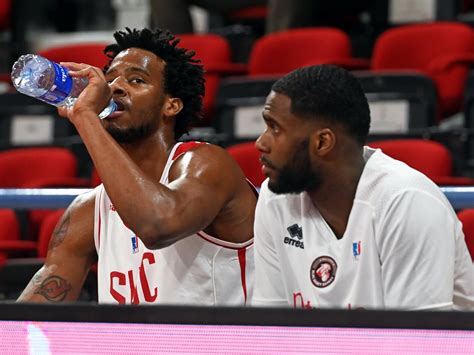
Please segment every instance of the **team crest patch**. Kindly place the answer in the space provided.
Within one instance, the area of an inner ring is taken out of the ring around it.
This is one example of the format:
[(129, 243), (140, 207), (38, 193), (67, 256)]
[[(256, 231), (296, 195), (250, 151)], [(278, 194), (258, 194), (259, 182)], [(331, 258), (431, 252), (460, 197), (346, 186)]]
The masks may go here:
[(334, 281), (336, 274), (337, 269), (337, 265), (333, 258), (326, 256), (321, 256), (314, 260), (311, 266), (310, 275), (311, 281), (315, 287), (324, 288), (330, 285)]

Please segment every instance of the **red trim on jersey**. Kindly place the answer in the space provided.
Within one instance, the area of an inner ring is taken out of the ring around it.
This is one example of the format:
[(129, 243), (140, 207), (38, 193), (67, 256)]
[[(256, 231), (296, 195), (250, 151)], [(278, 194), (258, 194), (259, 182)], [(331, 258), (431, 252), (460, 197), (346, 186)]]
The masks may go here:
[(246, 249), (239, 249), (237, 253), (238, 253), (238, 257), (241, 271), (241, 279), (244, 296), (244, 304), (246, 304), (247, 298), (246, 276)]
[[(252, 245), (253, 245), (253, 241), (247, 245), (246, 245), (242, 247), (235, 247), (224, 245), (209, 239), (201, 232), (197, 232), (196, 234), (203, 239), (212, 244), (228, 249), (240, 251), (241, 250), (245, 250)], [(230, 243), (232, 242), (227, 242)]]
[(180, 144), (178, 148), (176, 150), (172, 158), (173, 161), (177, 159), (178, 157), (186, 152), (191, 150), (199, 146), (208, 143), (195, 141), (191, 141), (189, 142), (185, 142)]
[(100, 202), (102, 198), (102, 193), (104, 188), (103, 187), (100, 193), (99, 201), (98, 216), (98, 248), (100, 248), (100, 244), (101, 226), (101, 213)]

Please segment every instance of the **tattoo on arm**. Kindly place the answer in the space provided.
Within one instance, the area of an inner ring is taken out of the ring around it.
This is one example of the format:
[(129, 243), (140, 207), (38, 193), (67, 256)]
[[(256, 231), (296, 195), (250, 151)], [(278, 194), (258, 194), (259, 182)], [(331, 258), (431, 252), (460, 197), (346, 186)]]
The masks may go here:
[(58, 225), (54, 231), (49, 244), (49, 250), (53, 249), (58, 246), (63, 242), (65, 237), (67, 233), (70, 222), (70, 212), (66, 212), (66, 213), (61, 220), (60, 224)]
[(42, 296), (46, 299), (51, 302), (60, 302), (64, 300), (68, 294), (72, 287), (66, 280), (58, 276), (53, 275), (46, 278), (39, 286), (34, 293)]

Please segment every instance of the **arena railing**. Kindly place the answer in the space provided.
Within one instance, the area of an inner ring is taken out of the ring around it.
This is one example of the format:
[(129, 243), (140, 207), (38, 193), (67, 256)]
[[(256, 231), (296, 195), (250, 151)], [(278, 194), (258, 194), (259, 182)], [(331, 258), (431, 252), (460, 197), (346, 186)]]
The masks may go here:
[[(68, 188), (51, 188), (47, 189), (0, 189), (0, 208), (25, 209), (43, 209), (65, 208), (72, 202), (74, 198), (80, 194), (90, 191), (90, 189)], [(445, 187), (440, 187), (441, 191), (445, 194), (447, 198), (455, 210), (459, 210), (467, 208), (474, 208), (474, 187), (467, 187), (447, 186)]]

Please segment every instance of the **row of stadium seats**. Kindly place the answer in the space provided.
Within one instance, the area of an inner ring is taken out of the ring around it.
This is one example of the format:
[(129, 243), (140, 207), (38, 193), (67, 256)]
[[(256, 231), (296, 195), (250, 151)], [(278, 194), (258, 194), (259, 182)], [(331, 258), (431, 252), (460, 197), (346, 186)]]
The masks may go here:
[[(384, 153), (396, 159), (404, 162), (408, 165), (424, 174), (439, 186), (474, 186), (474, 178), (462, 176), (457, 176), (454, 170), (453, 158), (450, 151), (442, 144), (436, 141), (420, 139), (391, 139), (385, 140), (372, 141), (367, 144), (374, 148), (380, 148)], [(260, 154), (255, 146), (255, 142), (242, 142), (226, 148), (241, 167), (247, 177), (255, 186), (260, 187), (265, 178), (261, 170), (261, 164), (259, 160)]]
[[(349, 36), (337, 28), (317, 27), (288, 30), (263, 36), (254, 43), (250, 55), (248, 65), (231, 62), (231, 51), (228, 41), (223, 37), (213, 34), (182, 34), (180, 46), (195, 50), (197, 58), (201, 59), (206, 69), (205, 123), (209, 124), (213, 118), (215, 100), (220, 81), (224, 77), (237, 74), (250, 79), (264, 75), (280, 76), (298, 67), (313, 64), (336, 64), (352, 70), (359, 69), (369, 70), (373, 73), (391, 71), (414, 71), (427, 77), (433, 82), (438, 96), (439, 109), (437, 115), (437, 121), (461, 110), (463, 99), (463, 93), (469, 65), (474, 62), (474, 32), (470, 26), (455, 22), (440, 22), (401, 26), (387, 30), (378, 37), (370, 60), (352, 57), (352, 50)], [(56, 61), (76, 61), (103, 67), (108, 59), (102, 52), (106, 43), (85, 43), (45, 49), (38, 53)]]
[[(100, 179), (95, 169), (91, 169), (90, 179), (79, 177), (77, 169), (78, 163), (77, 157), (67, 148), (55, 147), (14, 149), (0, 152), (0, 188), (36, 188), (83, 187), (92, 188), (100, 184)], [(399, 139), (397, 140), (384, 140), (368, 142), (370, 146), (382, 149), (386, 154), (404, 162), (423, 173), (440, 186), (474, 186), (474, 178), (455, 175), (451, 152), (443, 145), (434, 141), (419, 139)], [(40, 240), (42, 225), (52, 212), (51, 210), (32, 210), (26, 211), (25, 220), (27, 226), (19, 229), (16, 225), (17, 221), (12, 221), (15, 214), (4, 209), (4, 215), (0, 217), (0, 224), (4, 238), (0, 238), (9, 242), (2, 248), (8, 249), (9, 244), (12, 252), (25, 251), (31, 251), (35, 246), (30, 242)], [(264, 179), (259, 159), (260, 155), (255, 146), (255, 142), (246, 142), (227, 147), (227, 150), (240, 166), (247, 177), (255, 186), (260, 187)], [(15, 244), (13, 240), (21, 241)], [(10, 231), (7, 225), (12, 226)]]
[[(385, 31), (377, 40), (371, 61), (352, 57), (348, 35), (336, 28), (307, 28), (284, 31), (262, 37), (255, 43), (248, 65), (232, 62), (229, 44), (224, 37), (212, 34), (181, 34), (180, 46), (193, 49), (206, 66), (205, 127), (213, 127), (220, 144), (225, 146), (243, 141), (254, 140), (263, 128), (261, 113), (264, 101), (274, 82), (285, 73), (299, 66), (320, 63), (334, 63), (350, 69), (369, 69), (354, 71), (368, 97), (372, 113), (371, 135), (379, 139), (389, 136), (410, 136), (427, 137), (438, 130), (438, 125), (447, 114), (464, 109), (466, 131), (469, 136), (474, 116), (474, 73), (468, 73), (469, 64), (474, 61), (473, 32), (469, 26), (459, 23), (442, 22), (426, 24), (402, 26)], [(55, 108), (16, 92), (12, 91), (0, 94), (0, 149), (18, 145), (61, 145), (77, 133), (68, 121), (58, 117)], [(102, 53), (105, 43), (90, 43), (64, 46), (40, 50), (40, 54), (56, 61), (79, 61), (102, 67), (107, 63), (107, 57)], [(461, 147), (462, 160), (470, 161), (474, 147)], [(473, 145), (466, 138), (465, 145)]]

